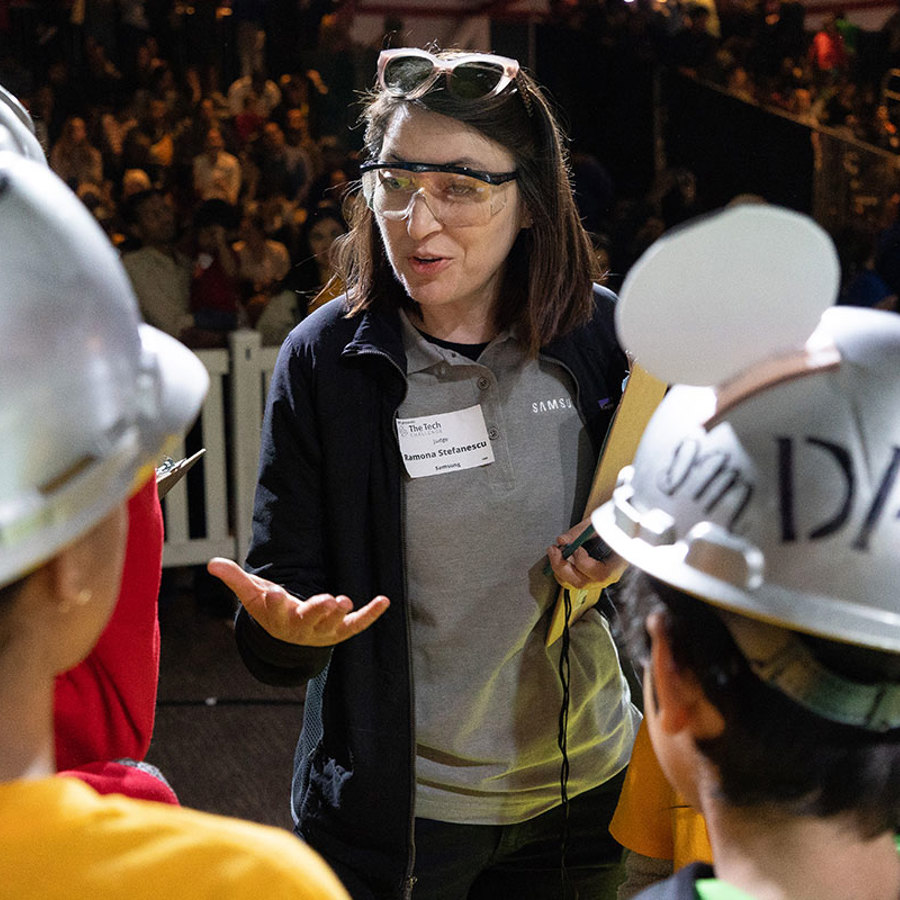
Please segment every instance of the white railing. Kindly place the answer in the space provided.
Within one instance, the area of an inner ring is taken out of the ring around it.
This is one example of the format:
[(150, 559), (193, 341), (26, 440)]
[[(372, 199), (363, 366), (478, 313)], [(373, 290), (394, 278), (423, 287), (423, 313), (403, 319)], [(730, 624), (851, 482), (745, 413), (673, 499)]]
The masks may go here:
[[(278, 347), (262, 347), (259, 333), (245, 328), (229, 335), (229, 349), (196, 351), (210, 374), (210, 388), (191, 440), (197, 440), (206, 451), (198, 466), (168, 492), (164, 500), (165, 524), (163, 567), (205, 564), (211, 556), (224, 556), (242, 563), (249, 545), (262, 420), (266, 392), (278, 351)], [(197, 449), (182, 444), (170, 454), (178, 459)]]

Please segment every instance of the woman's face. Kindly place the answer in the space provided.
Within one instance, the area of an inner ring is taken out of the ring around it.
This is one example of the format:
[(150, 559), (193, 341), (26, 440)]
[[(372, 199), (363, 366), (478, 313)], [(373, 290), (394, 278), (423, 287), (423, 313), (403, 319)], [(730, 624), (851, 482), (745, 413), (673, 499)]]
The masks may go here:
[(324, 257), (335, 239), (345, 232), (339, 222), (331, 218), (325, 218), (316, 222), (310, 227), (308, 238), (311, 253), (317, 257)]
[[(461, 227), (448, 227), (434, 217), (423, 197), (416, 198), (407, 217), (401, 220), (389, 220), (375, 216), (394, 273), (412, 299), (418, 302), (426, 325), (431, 317), (446, 313), (459, 317), (482, 318), (495, 304), (507, 256), (525, 222), (525, 216), (516, 181), (493, 188), (507, 193), (506, 203), (486, 224)], [(379, 160), (453, 165), (494, 173), (505, 173), (515, 170), (515, 161), (511, 152), (473, 128), (451, 118), (413, 107), (402, 107), (395, 114), (386, 132)]]

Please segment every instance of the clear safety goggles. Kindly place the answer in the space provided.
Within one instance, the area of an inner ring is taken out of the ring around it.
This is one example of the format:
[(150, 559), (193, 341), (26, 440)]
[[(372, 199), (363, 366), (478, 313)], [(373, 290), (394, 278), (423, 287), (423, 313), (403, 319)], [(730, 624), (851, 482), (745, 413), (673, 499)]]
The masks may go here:
[(518, 172), (494, 173), (472, 170), (464, 167), (403, 161), (399, 162), (372, 162), (361, 165), (362, 189), (367, 205), (380, 217), (391, 220), (403, 220), (411, 214), (416, 199), (421, 197), (434, 217), (445, 226), (462, 227), (485, 224), (505, 207), (508, 199), (507, 184), (518, 177)]
[(382, 51), (379, 56), (377, 77), (380, 87), (392, 95), (414, 99), (423, 95), (444, 75), (446, 90), (455, 97), (465, 100), (477, 100), (497, 96), (514, 80), (519, 71), (519, 63), (514, 59), (483, 53), (468, 53), (448, 58), (440, 58), (426, 51), (414, 48), (399, 48)]

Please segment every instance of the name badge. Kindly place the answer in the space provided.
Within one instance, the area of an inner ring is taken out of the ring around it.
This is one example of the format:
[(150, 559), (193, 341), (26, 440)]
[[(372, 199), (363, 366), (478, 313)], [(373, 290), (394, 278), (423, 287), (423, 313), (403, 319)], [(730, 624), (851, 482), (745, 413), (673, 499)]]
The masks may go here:
[(462, 410), (435, 415), (401, 419), (396, 420), (401, 453), (410, 478), (417, 478), (483, 466), (494, 462), (494, 456), (480, 404)]

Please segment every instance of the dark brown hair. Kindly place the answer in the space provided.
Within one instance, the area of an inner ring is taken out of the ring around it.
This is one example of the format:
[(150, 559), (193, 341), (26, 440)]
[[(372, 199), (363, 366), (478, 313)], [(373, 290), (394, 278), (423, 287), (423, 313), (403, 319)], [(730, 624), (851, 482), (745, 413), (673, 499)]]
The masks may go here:
[[(626, 643), (633, 659), (646, 661), (649, 657), (648, 637), (644, 624), (649, 613), (659, 610), (677, 668), (693, 673), (709, 701), (719, 710), (726, 724), (722, 735), (698, 742), (698, 748), (717, 768), (721, 799), (735, 807), (762, 806), (781, 809), (791, 815), (821, 817), (846, 815), (855, 820), (859, 834), (870, 838), (900, 826), (900, 728), (881, 733), (828, 721), (803, 707), (756, 677), (712, 606), (633, 568), (627, 572), (617, 596)], [(836, 669), (835, 658), (849, 659), (842, 674), (863, 681), (879, 672), (896, 679), (898, 656), (801, 636), (819, 659)]]
[[(370, 160), (378, 160), (386, 132), (398, 110), (409, 105), (459, 120), (510, 151), (519, 174), (517, 184), (532, 225), (521, 230), (507, 259), (494, 322), (499, 329), (515, 325), (526, 348), (535, 356), (542, 345), (590, 320), (595, 260), (589, 239), (580, 221), (574, 199), (564, 137), (548, 100), (530, 76), (520, 71), (513, 84), (496, 97), (477, 101), (459, 100), (441, 86), (442, 82), (419, 99), (410, 100), (378, 91), (368, 94), (361, 120), (365, 125), (365, 150)], [(336, 242), (335, 262), (346, 284), (351, 315), (370, 308), (414, 308), (414, 304), (395, 279), (380, 238), (374, 216), (357, 192), (349, 198), (345, 209), (351, 232)], [(456, 51), (438, 51), (436, 55), (449, 58)]]

